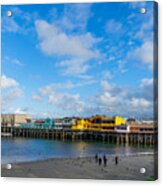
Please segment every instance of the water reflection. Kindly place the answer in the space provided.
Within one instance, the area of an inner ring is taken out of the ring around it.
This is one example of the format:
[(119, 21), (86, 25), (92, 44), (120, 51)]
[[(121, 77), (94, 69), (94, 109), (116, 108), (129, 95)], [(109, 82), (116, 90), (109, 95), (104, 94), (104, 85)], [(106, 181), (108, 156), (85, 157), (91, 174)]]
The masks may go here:
[(40, 139), (36, 139), (14, 138), (2, 138), (2, 144), (1, 153), (2, 163), (9, 163), (18, 162), (31, 161), (51, 158), (56, 157), (74, 157), (95, 156), (95, 154), (104, 155), (104, 154), (109, 155), (117, 155), (121, 154), (123, 155), (142, 152), (151, 152), (154, 150), (150, 148), (134, 147), (127, 146), (127, 147), (123, 146), (119, 146), (111, 144), (105, 143), (96, 142), (80, 141), (73, 142), (69, 141), (59, 141)]

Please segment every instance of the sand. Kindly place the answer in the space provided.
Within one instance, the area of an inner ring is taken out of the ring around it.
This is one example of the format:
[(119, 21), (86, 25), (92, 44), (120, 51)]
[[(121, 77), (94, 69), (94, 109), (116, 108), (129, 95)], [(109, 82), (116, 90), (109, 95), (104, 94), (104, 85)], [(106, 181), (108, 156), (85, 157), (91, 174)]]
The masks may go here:
[[(16, 164), (12, 164), (12, 168), (8, 170), (5, 164), (1, 166), (2, 168), (1, 173), (2, 177), (15, 177), (48, 178), (55, 178), (78, 179), (94, 179), (117, 180), (154, 180), (155, 176), (155, 172), (154, 161), (154, 155), (141, 155), (137, 156), (119, 157), (119, 164), (115, 165), (114, 157), (107, 157), (108, 161), (107, 160), (107, 165), (105, 168), (103, 164), (100, 166), (96, 163), (94, 157), (76, 158), (56, 158), (52, 159), (33, 162), (20, 163)], [(146, 170), (145, 174), (140, 173), (140, 168), (145, 166)]]

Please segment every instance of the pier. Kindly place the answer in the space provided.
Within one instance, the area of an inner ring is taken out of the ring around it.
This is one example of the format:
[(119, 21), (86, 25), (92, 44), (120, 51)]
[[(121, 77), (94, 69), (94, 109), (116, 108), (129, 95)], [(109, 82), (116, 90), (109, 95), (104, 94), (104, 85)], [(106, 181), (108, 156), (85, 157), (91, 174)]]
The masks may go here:
[(2, 135), (7, 137), (11, 136), (14, 137), (35, 138), (42, 139), (65, 140), (73, 140), (71, 141), (79, 140), (83, 140), (98, 141), (112, 143), (116, 144), (133, 145), (153, 146), (157, 145), (157, 132), (143, 131), (141, 133), (133, 132), (105, 132), (100, 131), (82, 130), (62, 129), (63, 130), (47, 129), (33, 129), (14, 127), (3, 127), (2, 125), (1, 130), (1, 134), (4, 134)]

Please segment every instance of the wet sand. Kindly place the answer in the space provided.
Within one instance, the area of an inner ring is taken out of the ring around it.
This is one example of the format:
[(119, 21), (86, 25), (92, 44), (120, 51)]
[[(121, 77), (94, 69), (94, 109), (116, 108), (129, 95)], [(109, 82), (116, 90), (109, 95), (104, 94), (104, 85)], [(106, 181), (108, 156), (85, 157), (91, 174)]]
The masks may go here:
[[(8, 170), (5, 164), (2, 165), (1, 173), (2, 177), (20, 177), (43, 178), (55, 178), (78, 179), (94, 179), (117, 180), (154, 180), (156, 177), (155, 171), (156, 172), (154, 164), (154, 160), (158, 156), (150, 155), (141, 155), (137, 156), (119, 157), (119, 164), (115, 165), (114, 157), (107, 157), (107, 165), (105, 168), (103, 164), (100, 167), (95, 161), (95, 157), (77, 158), (57, 158), (39, 161), (22, 163), (12, 164), (12, 168)], [(147, 171), (144, 174), (140, 173), (140, 167), (145, 167)]]

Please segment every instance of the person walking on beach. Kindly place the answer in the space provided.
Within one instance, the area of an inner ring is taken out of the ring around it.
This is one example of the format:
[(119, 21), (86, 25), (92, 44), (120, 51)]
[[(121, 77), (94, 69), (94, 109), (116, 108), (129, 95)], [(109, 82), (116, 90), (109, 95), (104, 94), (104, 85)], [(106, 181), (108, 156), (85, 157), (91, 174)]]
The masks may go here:
[(96, 164), (98, 161), (98, 155), (96, 153), (95, 158)]
[(102, 159), (100, 158), (98, 159), (99, 167), (101, 165), (102, 161)]
[(118, 165), (118, 156), (116, 156), (115, 159), (115, 165)]
[(107, 159), (105, 155), (103, 157), (104, 167), (106, 167), (107, 163)]

